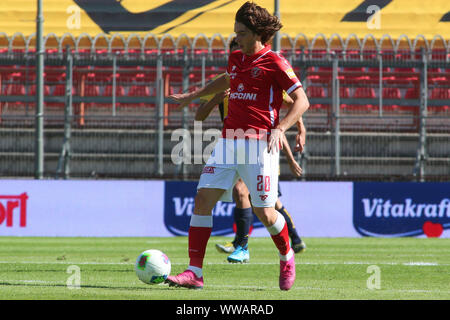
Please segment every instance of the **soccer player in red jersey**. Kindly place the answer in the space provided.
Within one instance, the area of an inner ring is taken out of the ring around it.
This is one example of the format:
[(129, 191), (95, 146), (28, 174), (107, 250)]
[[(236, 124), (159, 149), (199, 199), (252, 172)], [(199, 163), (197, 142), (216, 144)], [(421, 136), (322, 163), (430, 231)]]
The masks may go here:
[[(250, 199), (250, 193), (242, 179), (238, 179), (232, 191), (228, 190), (229, 196), (223, 196), (221, 201), (231, 202), (233, 199), (236, 205), (233, 210), (233, 216), (236, 228), (235, 236), (233, 241), (225, 243), (224, 245), (217, 243), (215, 248), (220, 252), (230, 254), (227, 259), (230, 263), (243, 263), (249, 261), (250, 255), (248, 245), (248, 241), (253, 221), (253, 211)], [(229, 89), (224, 92), (218, 93), (214, 95), (203, 97), (199, 100), (204, 101), (196, 111), (195, 118), (196, 121), (204, 121), (210, 114), (217, 105), (219, 109), (221, 120), (224, 121), (228, 114), (228, 103)], [(306, 248), (306, 244), (300, 237), (291, 216), (279, 199), (281, 195), (280, 187), (278, 184), (278, 199), (275, 205), (275, 209), (282, 214), (287, 223), (289, 236), (291, 240), (291, 246), (295, 253), (305, 252)], [(288, 163), (293, 174), (297, 177), (301, 176), (302, 170), (296, 161), (287, 140), (284, 135), (282, 149), (287, 158)], [(283, 91), (283, 106), (289, 107), (294, 101)], [(239, 50), (239, 45), (234, 37), (229, 44), (229, 52)], [(304, 145), (306, 138), (306, 129), (303, 124), (302, 119), (299, 120), (302, 125), (302, 141)], [(213, 80), (223, 75), (221, 74), (216, 76)], [(299, 152), (303, 151), (303, 144), (300, 151)]]
[[(255, 214), (268, 230), (275, 245), (279, 251), (280, 265), (279, 287), (283, 290), (289, 290), (295, 282), (295, 263), (293, 251), (290, 246), (286, 220), (274, 208), (278, 192), (279, 150), (282, 143), (283, 133), (296, 123), (299, 130), (296, 139), (298, 148), (301, 140), (299, 120), (310, 105), (299, 81), (288, 62), (280, 55), (272, 51), (267, 43), (282, 26), (278, 18), (272, 15), (265, 9), (252, 2), (246, 2), (236, 13), (234, 29), (240, 49), (230, 54), (226, 75), (193, 92), (170, 96), (184, 106), (199, 97), (222, 92), (230, 87), (228, 114), (225, 120), (221, 139), (217, 144), (201, 175), (195, 200), (194, 213), (191, 218), (188, 239), (189, 265), (187, 270), (178, 275), (166, 278), (169, 285), (191, 288), (202, 288), (204, 283), (202, 269), (207, 243), (210, 237), (212, 228), (212, 209), (225, 192), (231, 188), (239, 177), (244, 181), (250, 192)], [(283, 119), (280, 120), (279, 113), (283, 98), (284, 89), (294, 102)]]

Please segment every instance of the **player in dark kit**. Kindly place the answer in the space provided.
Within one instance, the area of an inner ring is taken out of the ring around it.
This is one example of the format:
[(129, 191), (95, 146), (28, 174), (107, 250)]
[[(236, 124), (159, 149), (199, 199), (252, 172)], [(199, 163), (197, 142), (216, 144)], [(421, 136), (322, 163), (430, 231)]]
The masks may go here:
[[(230, 54), (226, 75), (193, 92), (170, 96), (184, 106), (199, 97), (222, 92), (230, 88), (228, 111), (228, 115), (224, 122), (222, 137), (216, 145), (201, 175), (188, 234), (188, 243), (189, 265), (185, 271), (166, 280), (169, 285), (190, 288), (204, 288), (203, 263), (207, 245), (212, 229), (212, 210), (220, 198), (233, 187), (238, 178), (242, 178), (250, 193), (255, 214), (267, 229), (279, 253), (280, 263), (279, 284), (280, 290), (289, 290), (294, 284), (296, 275), (294, 253), (290, 245), (287, 223), (283, 216), (274, 209), (278, 194), (279, 154), (284, 134), (295, 123), (299, 132), (296, 136), (296, 143), (300, 146), (301, 136), (300, 119), (310, 105), (300, 82), (287, 61), (280, 55), (272, 51), (267, 43), (282, 26), (278, 18), (252, 2), (246, 2), (236, 13), (234, 30), (240, 49)], [(283, 90), (292, 98), (293, 104), (281, 120), (279, 114), (283, 98)]]

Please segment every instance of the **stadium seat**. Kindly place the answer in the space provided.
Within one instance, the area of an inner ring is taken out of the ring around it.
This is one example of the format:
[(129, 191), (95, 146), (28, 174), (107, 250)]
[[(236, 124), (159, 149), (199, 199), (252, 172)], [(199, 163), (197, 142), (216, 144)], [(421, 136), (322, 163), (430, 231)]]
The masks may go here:
[[(28, 89), (28, 95), (35, 95), (36, 93), (36, 85), (30, 85)], [(44, 91), (44, 95), (46, 96), (50, 95), (50, 86), (48, 85), (44, 85), (43, 87)], [(26, 87), (25, 90), (27, 90)]]
[[(124, 87), (120, 85), (116, 85), (116, 91), (115, 93), (117, 97), (125, 96), (125, 89)], [(113, 86), (111, 85), (107, 85), (105, 88), (104, 93), (103, 91), (103, 96), (112, 96), (113, 94)]]
[[(405, 94), (404, 99), (417, 99), (417, 101), (420, 97), (420, 88), (416, 86), (408, 89), (407, 89)], [(411, 112), (415, 114), (417, 113), (418, 115), (420, 103), (418, 100), (417, 103), (414, 104), (409, 106), (401, 106), (400, 109), (404, 111)]]
[(413, 87), (408, 89), (405, 94), (405, 99), (419, 99), (420, 95), (420, 92), (418, 87)]
[[(4, 88), (2, 94), (5, 96), (24, 96), (25, 94), (25, 86), (22, 84), (14, 83), (12, 84), (7, 84)], [(20, 101), (16, 101), (12, 102), (5, 102), (1, 104), (0, 109), (0, 113), (2, 112), (4, 107), (13, 106), (20, 106), (25, 104), (24, 102)]]
[(126, 83), (131, 83), (136, 81), (137, 80), (137, 75), (142, 73), (141, 72), (141, 67), (139, 66), (121, 66), (118, 70), (119, 78), (122, 85)]
[[(385, 87), (384, 87), (382, 92), (384, 100), (385, 99), (401, 99), (401, 92), (399, 88)], [(394, 104), (392, 105), (388, 105), (384, 104), (383, 106), (383, 110), (391, 111), (395, 111), (398, 110), (399, 106)]]
[(413, 68), (394, 68), (394, 75), (396, 80), (399, 81), (418, 81), (420, 76), (419, 72)]
[(450, 99), (450, 89), (448, 88), (434, 88), (431, 92), (430, 99), (439, 99), (446, 100)]
[[(111, 85), (107, 85), (104, 90), (102, 96), (111, 97), (112, 97), (113, 93), (113, 86)], [(124, 87), (120, 85), (116, 85), (116, 97), (120, 97), (125, 96), (125, 89)], [(112, 102), (108, 102), (110, 103), (104, 103), (98, 104), (101, 106), (109, 107), (112, 106)], [(121, 104), (116, 102), (116, 107), (120, 106)]]
[[(360, 98), (365, 99), (370, 98), (374, 98), (376, 97), (374, 89), (369, 87), (359, 87), (357, 88), (356, 88), (352, 97), (353, 98)], [(370, 109), (374, 109), (375, 106), (370, 104), (366, 104), (368, 105), (348, 105), (345, 107), (347, 110), (358, 111), (369, 111)]]
[(65, 80), (66, 72), (66, 68), (64, 67), (46, 66), (45, 69), (45, 79), (46, 83), (50, 83), (55, 84), (61, 82), (64, 78)]
[(103, 83), (107, 83), (111, 81), (113, 75), (112, 72), (112, 66), (103, 67), (96, 66), (88, 75), (89, 78), (96, 82), (100, 85)]
[[(450, 88), (435, 88), (431, 91), (430, 98), (432, 100), (434, 99), (439, 100), (446, 100), (446, 101), (450, 102), (450, 92)], [(449, 105), (441, 106), (429, 106), (429, 110), (435, 112), (443, 111), (446, 112), (450, 110), (450, 104)]]
[(25, 87), (23, 84), (19, 83), (13, 83), (6, 85), (3, 94), (7, 96), (18, 96), (25, 95)]
[[(95, 97), (100, 95), (100, 89), (98, 85), (86, 84), (85, 87), (84, 96), (87, 97)], [(96, 104), (94, 103), (87, 103), (85, 104), (86, 108), (92, 107)]]
[[(324, 98), (325, 96), (325, 92), (323, 87), (321, 86), (308, 86), (306, 90), (306, 95), (307, 93), (308, 98)], [(328, 105), (322, 104), (311, 104), (310, 108), (313, 109), (327, 109), (328, 107)]]
[[(144, 85), (134, 85), (132, 86), (131, 86), (128, 92), (128, 97), (150, 97), (151, 93), (150, 89), (148, 86)], [(134, 107), (139, 106), (137, 107), (151, 106), (155, 106), (150, 104), (142, 103), (131, 103), (129, 104), (125, 104), (125, 106), (130, 107)]]
[[(56, 85), (53, 90), (52, 96), (56, 96), (60, 97), (65, 96), (66, 90), (66, 85), (64, 84), (58, 84), (60, 85)], [(48, 105), (46, 106), (59, 107), (64, 107), (66, 103), (50, 102), (46, 104)], [(75, 89), (76, 88), (72, 87), (72, 95), (76, 94), (75, 93)]]

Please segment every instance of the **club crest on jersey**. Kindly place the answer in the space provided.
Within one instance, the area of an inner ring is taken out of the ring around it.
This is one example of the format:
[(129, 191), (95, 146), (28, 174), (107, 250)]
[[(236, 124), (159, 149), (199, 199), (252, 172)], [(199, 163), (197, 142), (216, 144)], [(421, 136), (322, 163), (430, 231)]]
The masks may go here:
[(240, 83), (237, 88), (238, 92), (243, 92), (244, 91), (244, 87), (243, 83)]
[(257, 78), (261, 75), (262, 71), (260, 68), (256, 67), (255, 67), (251, 70), (251, 74), (252, 78)]

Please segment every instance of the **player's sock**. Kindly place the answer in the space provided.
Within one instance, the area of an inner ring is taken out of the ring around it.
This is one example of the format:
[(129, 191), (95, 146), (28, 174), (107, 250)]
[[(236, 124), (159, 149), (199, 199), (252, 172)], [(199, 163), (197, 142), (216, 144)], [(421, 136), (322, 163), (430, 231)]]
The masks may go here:
[(275, 223), (271, 226), (267, 227), (267, 229), (271, 235), (274, 242), (279, 251), (280, 259), (285, 261), (289, 260), (290, 256), (292, 256), (292, 251), (290, 247), (288, 230), (286, 222), (284, 218), (281, 214), (277, 212), (277, 219)]
[(235, 247), (240, 246), (243, 248), (248, 245), (248, 239), (251, 226), (253, 222), (253, 215), (252, 208), (245, 208), (243, 209), (234, 207), (234, 218), (236, 225), (236, 230), (237, 228), (236, 235), (234, 245)]
[(197, 276), (195, 277), (201, 278), (203, 275), (202, 268), (197, 267), (193, 266), (188, 266), (188, 268), (187, 269), (192, 271)]
[(300, 243), (301, 241), (301, 239), (298, 234), (295, 225), (291, 216), (284, 206), (278, 210), (277, 211), (282, 214), (286, 221), (288, 229), (289, 236), (291, 239), (293, 243)]
[(211, 234), (212, 228), (212, 215), (205, 216), (197, 215), (193, 214), (191, 217), (190, 226), (188, 234), (188, 241), (189, 255), (190, 261), (188, 269), (192, 270), (196, 275), (201, 274), (201, 271), (205, 254), (207, 244)]

